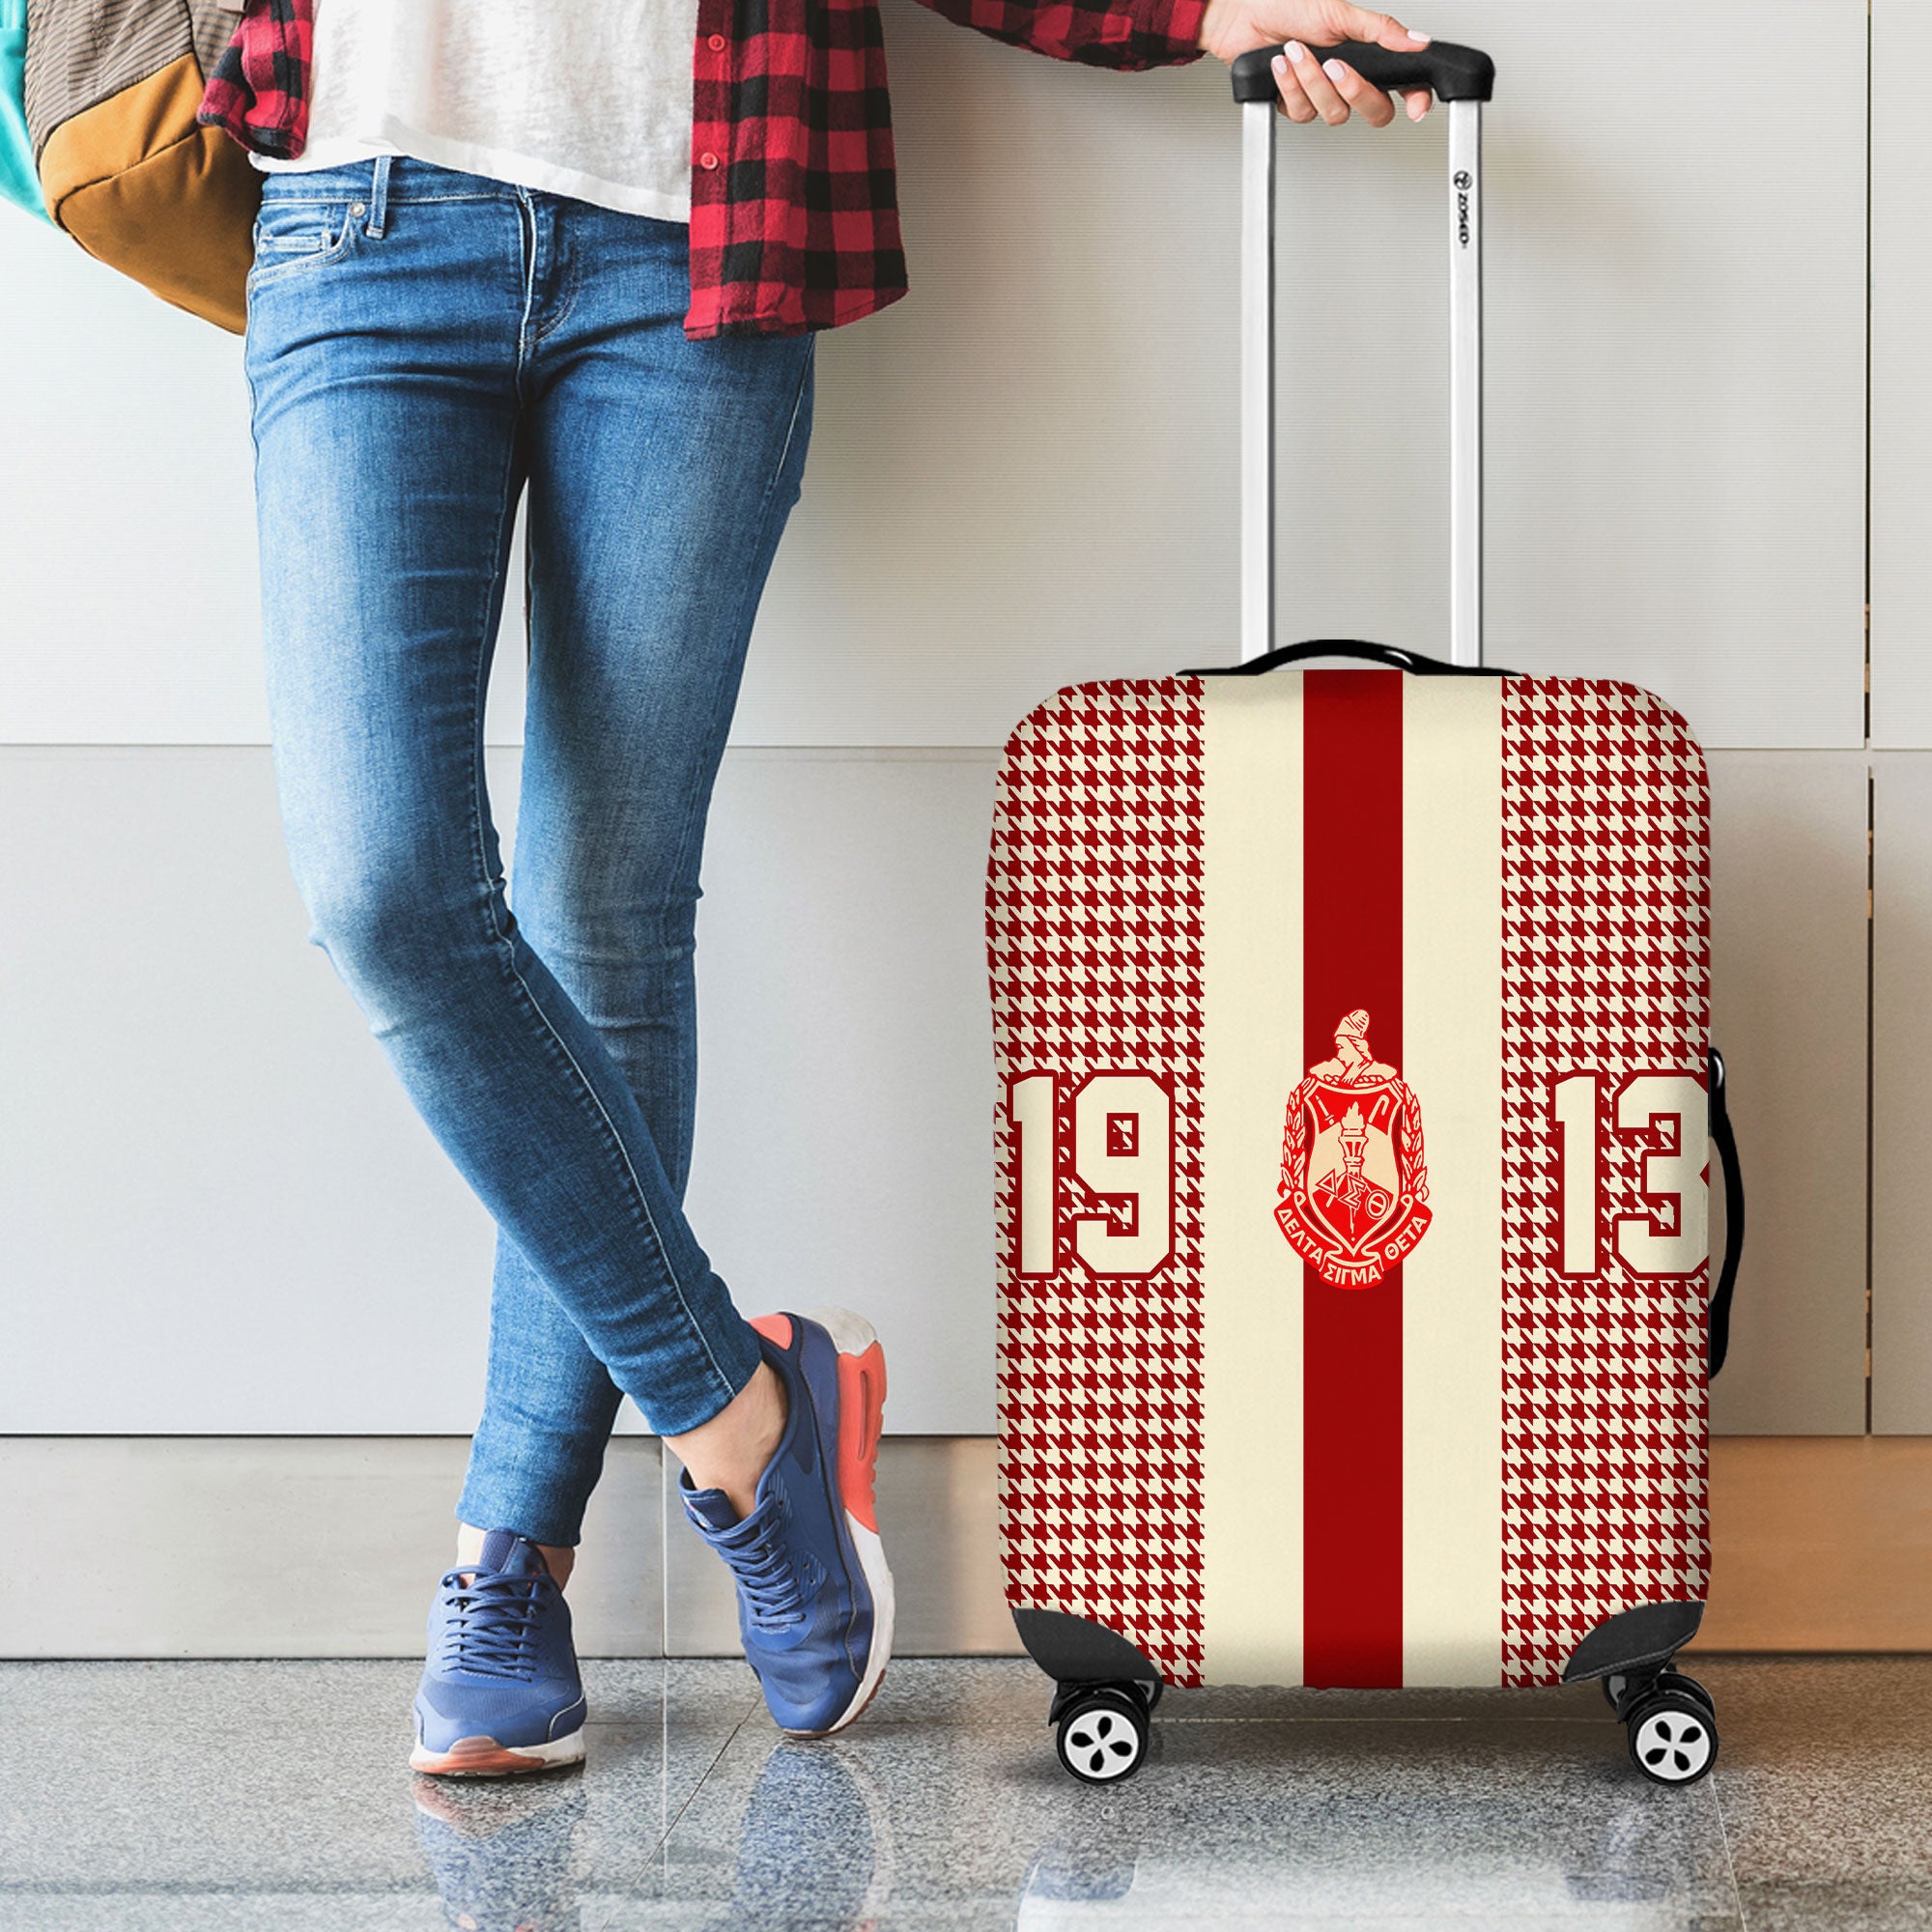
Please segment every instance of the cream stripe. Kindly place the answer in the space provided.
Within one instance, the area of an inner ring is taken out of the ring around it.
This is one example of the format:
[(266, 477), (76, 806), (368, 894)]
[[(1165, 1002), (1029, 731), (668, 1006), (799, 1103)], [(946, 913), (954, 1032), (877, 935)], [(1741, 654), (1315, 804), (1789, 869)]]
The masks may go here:
[(1432, 1224), (1404, 1265), (1404, 1677), (1411, 1685), (1495, 1684), (1501, 1672), (1501, 800), (1500, 679), (1408, 679), (1404, 715), (1404, 1011), (1402, 1075), (1416, 1094), (1421, 1116)]
[(1302, 1659), (1302, 1264), (1274, 1222), (1286, 1100), (1302, 1075), (1302, 745), (1300, 678), (1205, 678), (1203, 1054), (1204, 1120), (1204, 1675), (1208, 1683), (1297, 1684)]

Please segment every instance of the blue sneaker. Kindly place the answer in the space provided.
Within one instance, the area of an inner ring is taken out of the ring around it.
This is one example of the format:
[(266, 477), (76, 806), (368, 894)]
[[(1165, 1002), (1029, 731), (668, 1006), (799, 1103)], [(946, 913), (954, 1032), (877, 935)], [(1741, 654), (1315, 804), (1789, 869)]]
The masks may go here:
[(414, 1702), (416, 1742), (410, 1760), (412, 1770), (435, 1775), (497, 1776), (582, 1761), (586, 1707), (574, 1650), (569, 1608), (537, 1546), (511, 1530), (492, 1530), (474, 1570), (455, 1569), (443, 1574), (428, 1621), (428, 1656)]
[(735, 1575), (744, 1647), (777, 1725), (793, 1736), (821, 1737), (850, 1724), (872, 1699), (891, 1655), (895, 1596), (875, 1520), (874, 1478), (885, 1391), (883, 1352), (870, 1323), (843, 1309), (816, 1309), (810, 1316), (773, 1315), (754, 1320), (764, 1358), (785, 1383), (789, 1413), (777, 1451), (757, 1485), (752, 1512), (740, 1520), (723, 1491), (695, 1489), (684, 1472), (678, 1482), (687, 1515)]

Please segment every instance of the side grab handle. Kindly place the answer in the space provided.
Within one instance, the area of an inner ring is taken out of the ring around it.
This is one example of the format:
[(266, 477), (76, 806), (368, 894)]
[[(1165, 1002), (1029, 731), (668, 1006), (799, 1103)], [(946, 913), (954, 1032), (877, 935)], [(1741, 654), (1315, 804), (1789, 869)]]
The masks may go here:
[(1745, 1227), (1745, 1198), (1740, 1162), (1727, 1105), (1725, 1066), (1721, 1054), (1714, 1048), (1709, 1051), (1710, 1135), (1719, 1151), (1725, 1190), (1726, 1241), (1719, 1281), (1710, 1304), (1708, 1327), (1707, 1380), (1716, 1378), (1727, 1356), (1732, 1299), (1744, 1244)]
[[(1489, 55), (1466, 45), (1434, 42), (1412, 51), (1393, 51), (1373, 43), (1347, 42), (1331, 46), (1309, 46), (1315, 58), (1337, 57), (1380, 90), (1427, 86), (1441, 101), (1492, 99), (1495, 65)], [(1236, 101), (1269, 100), (1279, 97), (1271, 68), (1272, 58), (1285, 52), (1285, 43), (1246, 50), (1231, 63), (1233, 92)]]

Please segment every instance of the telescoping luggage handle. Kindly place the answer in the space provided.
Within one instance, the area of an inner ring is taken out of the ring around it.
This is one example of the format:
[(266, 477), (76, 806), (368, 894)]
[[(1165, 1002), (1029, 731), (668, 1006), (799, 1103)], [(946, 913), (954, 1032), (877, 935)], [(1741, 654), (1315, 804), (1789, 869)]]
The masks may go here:
[[(1481, 112), (1493, 88), (1493, 62), (1478, 49), (1438, 41), (1409, 53), (1358, 43), (1310, 49), (1317, 57), (1339, 57), (1378, 88), (1427, 86), (1447, 104), (1451, 327), (1451, 665), (1471, 669), (1482, 663)], [(1274, 327), (1275, 132), (1280, 96), (1269, 66), (1281, 44), (1248, 50), (1231, 64), (1234, 98), (1242, 104), (1241, 540), (1241, 650), (1243, 663), (1268, 656), (1274, 644)]]

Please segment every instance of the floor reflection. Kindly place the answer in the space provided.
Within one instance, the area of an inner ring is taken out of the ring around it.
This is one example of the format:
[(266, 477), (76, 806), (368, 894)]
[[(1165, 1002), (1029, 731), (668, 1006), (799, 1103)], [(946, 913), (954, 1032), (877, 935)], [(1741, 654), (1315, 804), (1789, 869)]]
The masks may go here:
[(859, 1751), (833, 1739), (808, 1743), (781, 1742), (769, 1751), (752, 1792), (739, 1836), (734, 1886), (728, 1913), (712, 1923), (755, 1924), (795, 1917), (800, 1898), (810, 1898), (816, 1922), (849, 1932), (868, 1932), (892, 1899), (894, 1888), (894, 1838), (892, 1805)]
[(1339, 1817), (1290, 1840), (1279, 1838), (1271, 1823), (1239, 1813), (1140, 1841), (1119, 1827), (1063, 1836), (1042, 1846), (1025, 1874), (1014, 1923), (1025, 1932), (1133, 1922), (1140, 1924), (1227, 1922), (1324, 1925), (1532, 1924), (1577, 1919), (1621, 1932), (1655, 1932), (1721, 1922), (1722, 1897), (1702, 1896), (1681, 1865), (1682, 1834), (1639, 1814), (1648, 1798), (1604, 1821), (1589, 1848), (1548, 1852), (1499, 1845), (1472, 1815), (1469, 1835), (1459, 1844), (1425, 1833), (1406, 1850), (1384, 1841), (1365, 1817)]
[(1541, 1923), (1577, 1918), (1633, 1932), (1727, 1921), (1733, 1894), (1712, 1793), (1658, 1789), (1638, 1782), (1599, 1724), (1506, 1722), (1159, 1722), (1149, 1761), (1106, 1815), (1041, 1837), (1019, 1894), (1020, 1928), (1264, 1918), (1274, 1924)]
[[(893, 1895), (893, 1806), (860, 1755), (834, 1739), (803, 1744), (781, 1740), (769, 1749), (743, 1810), (729, 1902), (690, 1906), (692, 1927), (753, 1926), (790, 1921), (805, 1908), (814, 1927), (869, 1932)], [(464, 1780), (413, 1777), (416, 1834), (441, 1900), (445, 1921), (460, 1932), (596, 1932), (611, 1905), (605, 1897), (586, 1918), (573, 1884), (578, 1831), (585, 1812), (585, 1769), (581, 1766), (510, 1779)]]
[(416, 1834), (440, 1895), (446, 1923), (462, 1932), (590, 1932), (580, 1912), (573, 1882), (575, 1839), (585, 1810), (584, 1773), (582, 1764), (515, 1779), (460, 1781), (415, 1775), (412, 1780)]

